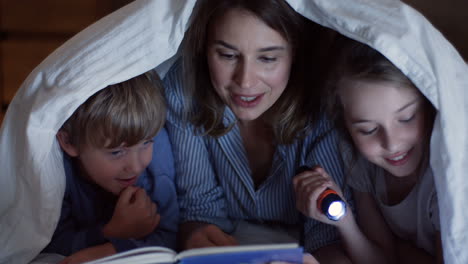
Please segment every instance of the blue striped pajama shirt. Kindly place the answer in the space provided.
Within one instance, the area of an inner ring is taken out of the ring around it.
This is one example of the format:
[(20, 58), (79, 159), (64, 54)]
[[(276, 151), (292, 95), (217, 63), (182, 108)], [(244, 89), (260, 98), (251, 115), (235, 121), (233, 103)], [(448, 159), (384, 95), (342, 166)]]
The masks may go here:
[[(320, 164), (332, 176), (339, 185), (343, 187), (343, 168), (341, 159), (337, 149), (337, 137), (334, 129), (317, 143), (314, 142), (321, 134), (330, 130), (330, 124), (324, 120), (319, 121), (314, 130), (304, 139), (295, 141), (292, 145), (277, 145), (274, 155), (271, 169), (268, 177), (256, 190), (252, 179), (248, 160), (237, 125), (227, 134), (218, 138), (200, 135), (193, 132), (193, 125), (183, 121), (181, 114), (184, 105), (182, 91), (182, 67), (180, 61), (175, 63), (164, 78), (165, 92), (168, 108), (168, 112), (166, 125), (173, 149), (176, 169), (176, 181), (182, 222), (191, 221), (200, 221), (215, 224), (228, 233), (232, 232), (237, 222), (241, 220), (270, 223), (279, 223), (298, 226), (303, 232), (304, 249), (309, 252), (340, 240), (334, 227), (311, 219), (307, 219), (298, 212), (295, 205), (295, 196), (292, 184), (292, 179), (298, 166)], [(224, 119), (225, 124), (235, 123), (235, 115), (226, 107)], [(347, 200), (351, 202), (349, 191), (344, 190)]]

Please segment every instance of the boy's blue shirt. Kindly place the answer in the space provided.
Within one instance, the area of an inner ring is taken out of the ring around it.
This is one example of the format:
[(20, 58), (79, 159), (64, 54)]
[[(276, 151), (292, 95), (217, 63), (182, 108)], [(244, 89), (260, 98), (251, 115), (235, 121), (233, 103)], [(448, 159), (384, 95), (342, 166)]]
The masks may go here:
[(66, 188), (63, 201), (60, 219), (51, 241), (44, 251), (58, 253), (67, 256), (86, 248), (109, 242), (113, 244), (117, 251), (120, 252), (143, 246), (162, 246), (175, 249), (176, 245), (176, 237), (179, 220), (179, 210), (174, 180), (175, 174), (172, 150), (166, 130), (162, 129), (154, 138), (153, 157), (149, 166), (140, 176), (136, 185), (145, 189), (147, 193), (157, 205), (157, 211), (161, 216), (159, 225), (152, 233), (141, 239), (125, 239), (107, 238), (102, 235), (102, 228), (111, 218), (118, 197), (111, 195), (98, 186), (78, 176), (72, 159), (64, 153), (64, 163), (66, 178)]

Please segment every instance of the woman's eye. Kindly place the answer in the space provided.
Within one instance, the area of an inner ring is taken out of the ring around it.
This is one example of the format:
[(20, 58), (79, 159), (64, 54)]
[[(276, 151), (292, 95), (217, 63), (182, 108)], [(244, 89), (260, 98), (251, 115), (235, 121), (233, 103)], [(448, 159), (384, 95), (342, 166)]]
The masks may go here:
[(407, 123), (413, 120), (415, 116), (415, 114), (412, 115), (408, 118), (400, 119), (399, 121), (403, 123)]
[(219, 53), (219, 56), (223, 58), (228, 60), (232, 60), (236, 58), (236, 55), (231, 53)]
[(377, 127), (374, 128), (369, 130), (360, 130), (359, 132), (363, 135), (370, 135), (374, 133), (376, 130), (377, 132)]
[(272, 57), (262, 56), (264, 57), (260, 57), (260, 61), (268, 63), (274, 62), (278, 59), (276, 57)]

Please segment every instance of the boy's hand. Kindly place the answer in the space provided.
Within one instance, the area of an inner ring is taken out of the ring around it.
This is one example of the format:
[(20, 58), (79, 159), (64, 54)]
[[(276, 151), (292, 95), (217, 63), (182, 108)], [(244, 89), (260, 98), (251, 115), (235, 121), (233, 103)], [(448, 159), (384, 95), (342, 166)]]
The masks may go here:
[(151, 233), (158, 225), (160, 220), (160, 216), (157, 212), (157, 206), (146, 193), (144, 189), (133, 186), (129, 186), (121, 192), (112, 217), (110, 221), (104, 226), (103, 231), (104, 236), (124, 239), (128, 239), (132, 238), (136, 239), (141, 238)]
[(59, 264), (75, 264), (82, 263), (90, 261), (108, 256), (112, 255), (116, 253), (116, 251), (114, 247), (111, 243), (106, 243), (104, 244), (84, 249), (77, 252), (67, 257), (58, 263)]
[(328, 224), (338, 225), (340, 221), (333, 221), (328, 219), (317, 207), (317, 200), (320, 195), (325, 189), (330, 188), (336, 191), (344, 201), (341, 189), (336, 185), (331, 177), (327, 174), (323, 168), (317, 166), (309, 170), (300, 173), (293, 178), (293, 184), (296, 195), (296, 206), (298, 210), (306, 216)]

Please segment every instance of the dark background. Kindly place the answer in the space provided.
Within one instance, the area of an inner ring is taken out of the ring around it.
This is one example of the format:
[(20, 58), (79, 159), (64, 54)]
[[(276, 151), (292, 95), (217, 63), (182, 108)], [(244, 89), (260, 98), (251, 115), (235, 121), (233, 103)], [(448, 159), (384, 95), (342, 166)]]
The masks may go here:
[[(30, 72), (49, 54), (68, 39), (92, 23), (133, 0), (0, 0), (0, 123), (3, 119), (3, 115), (9, 103), (22, 83)], [(468, 62), (468, 0), (404, 0), (424, 14), (454, 45)]]

